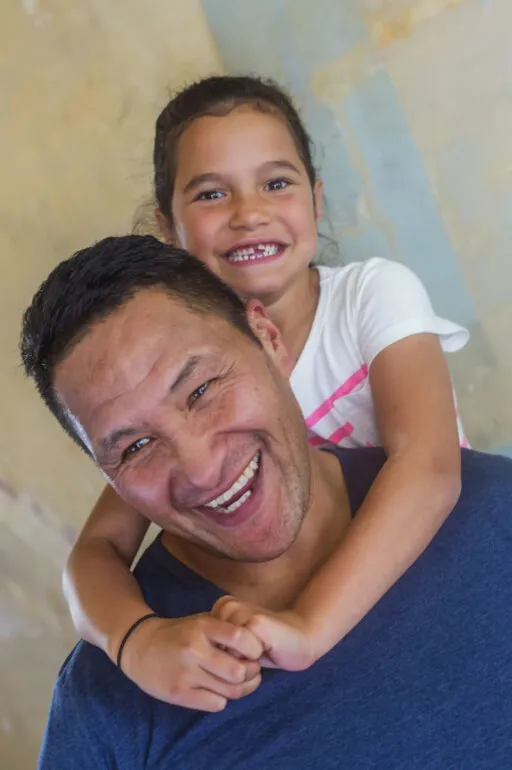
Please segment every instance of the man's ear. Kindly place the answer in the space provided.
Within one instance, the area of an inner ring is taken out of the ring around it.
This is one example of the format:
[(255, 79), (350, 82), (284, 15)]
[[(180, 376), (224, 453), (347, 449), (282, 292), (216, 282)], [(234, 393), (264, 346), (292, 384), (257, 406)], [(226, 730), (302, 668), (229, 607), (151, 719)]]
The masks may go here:
[(159, 208), (156, 208), (155, 215), (156, 219), (161, 236), (164, 242), (176, 246), (178, 246), (176, 235), (172, 226), (168, 219)]
[(261, 301), (254, 299), (250, 299), (247, 303), (247, 316), (250, 327), (254, 334), (259, 340), (265, 350), (272, 359), (284, 376), (289, 377), (293, 369), (294, 363), (286, 347), (280, 331), (271, 320), (268, 316), (264, 307)]

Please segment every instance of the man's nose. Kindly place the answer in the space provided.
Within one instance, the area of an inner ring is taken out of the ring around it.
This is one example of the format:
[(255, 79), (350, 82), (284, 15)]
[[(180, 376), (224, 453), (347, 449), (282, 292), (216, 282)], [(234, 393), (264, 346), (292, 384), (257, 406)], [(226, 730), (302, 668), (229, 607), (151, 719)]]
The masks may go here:
[(185, 429), (184, 433), (174, 443), (174, 453), (175, 471), (174, 476), (176, 493), (193, 491), (197, 494), (202, 491), (207, 492), (216, 488), (220, 484), (225, 454), (225, 449), (220, 438), (203, 433), (194, 433)]
[(270, 214), (269, 207), (260, 195), (256, 193), (247, 194), (239, 195), (235, 198), (232, 205), (231, 226), (236, 229), (246, 229), (253, 230), (270, 222)]

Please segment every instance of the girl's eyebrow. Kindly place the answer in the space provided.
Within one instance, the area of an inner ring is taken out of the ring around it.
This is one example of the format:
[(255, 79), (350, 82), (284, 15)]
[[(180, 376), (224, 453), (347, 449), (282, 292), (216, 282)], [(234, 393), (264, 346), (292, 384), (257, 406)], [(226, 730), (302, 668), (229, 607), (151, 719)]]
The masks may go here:
[(190, 179), (184, 188), (183, 193), (185, 194), (198, 187), (202, 184), (206, 182), (218, 182), (221, 178), (219, 174), (214, 172), (206, 173), (194, 176)]
[[(191, 177), (185, 186), (183, 192), (185, 194), (193, 190), (207, 182), (211, 182), (215, 183), (220, 181), (222, 177), (221, 173), (212, 172), (208, 172)], [(300, 175), (300, 171), (294, 164), (287, 160), (283, 159), (278, 159), (276, 160), (271, 160), (264, 163), (259, 167), (259, 171), (268, 171), (280, 169), (286, 169)]]
[(294, 164), (287, 160), (283, 159), (278, 159), (265, 162), (260, 168), (262, 170), (287, 169), (292, 171), (295, 173), (300, 174), (300, 171)]

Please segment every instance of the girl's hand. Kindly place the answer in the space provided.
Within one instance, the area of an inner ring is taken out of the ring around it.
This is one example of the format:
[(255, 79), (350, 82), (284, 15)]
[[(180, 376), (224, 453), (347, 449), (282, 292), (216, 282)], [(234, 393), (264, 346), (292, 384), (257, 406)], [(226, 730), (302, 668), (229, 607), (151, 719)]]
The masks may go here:
[(315, 642), (314, 635), (303, 617), (293, 610), (278, 612), (272, 612), (252, 604), (241, 601), (234, 597), (227, 595), (218, 600), (213, 607), (211, 613), (215, 617), (238, 626), (243, 626), (252, 632), (262, 643), (265, 652), (260, 660), (261, 666), (269, 668), (279, 668), (290, 671), (299, 671), (310, 667), (320, 657), (315, 652)]
[(121, 666), (124, 673), (147, 694), (164, 702), (188, 708), (212, 712), (222, 711), (230, 700), (239, 699), (255, 691), (261, 682), (259, 659), (263, 652), (262, 644), (256, 636), (249, 630), (204, 614), (175, 619), (152, 618), (137, 628), (129, 638), (123, 651)]

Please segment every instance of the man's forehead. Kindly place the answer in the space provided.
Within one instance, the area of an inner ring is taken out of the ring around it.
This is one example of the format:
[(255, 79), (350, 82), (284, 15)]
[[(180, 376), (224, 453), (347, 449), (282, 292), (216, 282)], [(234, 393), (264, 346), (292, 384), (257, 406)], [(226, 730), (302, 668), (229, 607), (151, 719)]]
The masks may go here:
[(125, 392), (134, 391), (154, 369), (155, 375), (165, 372), (170, 379), (187, 367), (218, 358), (230, 348), (229, 325), (213, 313), (214, 317), (192, 311), (162, 291), (144, 291), (93, 327), (57, 367), (55, 374), (55, 386), (67, 408), (74, 412), (95, 409), (102, 403), (117, 398)]
[[(123, 361), (133, 359), (135, 353), (143, 351), (151, 351), (153, 347), (163, 344), (179, 357), (184, 347), (190, 350), (190, 345), (208, 338), (221, 342), (223, 335), (219, 335), (219, 326), (229, 325), (216, 313), (204, 313), (192, 309), (181, 300), (169, 295), (164, 289), (148, 289), (141, 291), (113, 311), (103, 319), (93, 324), (71, 352), (68, 358), (82, 359), (86, 356), (97, 363), (123, 368)], [(73, 356), (76, 349), (79, 355)]]

